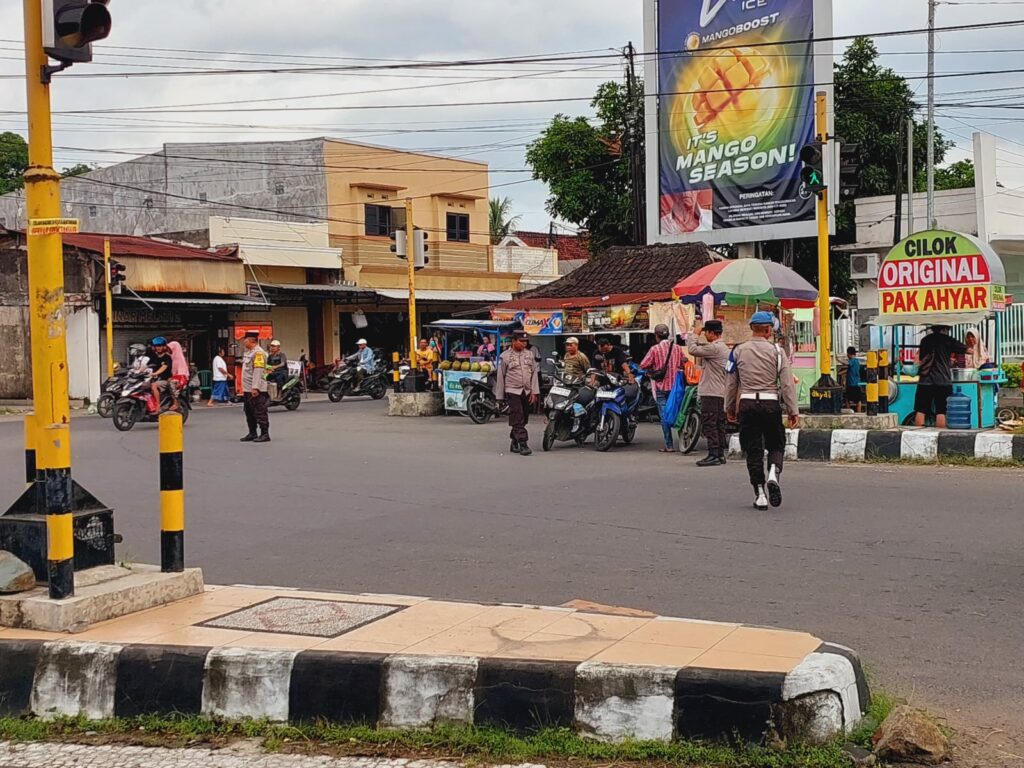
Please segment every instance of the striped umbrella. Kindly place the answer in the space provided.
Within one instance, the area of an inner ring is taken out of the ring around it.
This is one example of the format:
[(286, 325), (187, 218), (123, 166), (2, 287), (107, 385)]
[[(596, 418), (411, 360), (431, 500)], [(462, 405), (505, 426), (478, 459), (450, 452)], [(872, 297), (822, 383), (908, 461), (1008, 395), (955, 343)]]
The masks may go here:
[(688, 304), (700, 304), (705, 295), (711, 294), (717, 303), (736, 305), (763, 303), (778, 305), (788, 308), (813, 307), (818, 299), (818, 290), (793, 270), (775, 262), (748, 258), (715, 263), (698, 270), (676, 284), (673, 291), (675, 297)]

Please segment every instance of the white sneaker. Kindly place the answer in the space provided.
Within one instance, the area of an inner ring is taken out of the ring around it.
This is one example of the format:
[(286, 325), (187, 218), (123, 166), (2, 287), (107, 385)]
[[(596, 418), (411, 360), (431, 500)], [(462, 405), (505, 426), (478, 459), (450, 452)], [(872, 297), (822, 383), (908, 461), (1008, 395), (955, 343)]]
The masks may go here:
[(760, 511), (764, 511), (768, 510), (769, 506), (768, 498), (767, 498), (764, 486), (755, 486), (755, 494), (754, 507)]
[(768, 476), (767, 485), (768, 498), (772, 507), (779, 507), (782, 503), (782, 493), (778, 475), (778, 471), (776, 465), (771, 465)]

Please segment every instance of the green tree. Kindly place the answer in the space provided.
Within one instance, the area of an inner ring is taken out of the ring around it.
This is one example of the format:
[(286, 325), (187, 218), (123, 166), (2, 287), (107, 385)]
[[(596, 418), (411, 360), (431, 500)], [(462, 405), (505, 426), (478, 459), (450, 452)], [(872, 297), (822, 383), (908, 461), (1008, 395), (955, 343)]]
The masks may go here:
[(526, 159), (536, 178), (545, 182), (551, 191), (545, 207), (551, 215), (588, 231), (592, 249), (596, 251), (608, 246), (631, 243), (633, 222), (632, 187), (628, 157), (629, 130), (633, 130), (642, 153), (643, 119), (642, 86), (637, 86), (632, 97), (622, 83), (606, 82), (600, 86), (591, 104), (596, 114), (596, 120), (558, 114), (539, 138), (527, 148)]
[(11, 132), (2, 132), (0, 136), (0, 195), (22, 188), (24, 184), (23, 175), (28, 167), (28, 148), (25, 139), (18, 134)]
[(65, 178), (70, 177), (78, 176), (97, 169), (98, 166), (91, 165), (83, 163), (78, 163), (74, 165), (66, 168), (61, 171), (61, 176)]
[[(975, 187), (975, 168), (972, 160), (961, 160), (943, 168), (937, 168), (935, 172), (935, 189), (940, 190), (945, 190), (971, 188)], [(926, 173), (921, 173), (915, 181), (915, 191), (922, 192), (926, 190)]]
[(502, 198), (490, 198), (489, 203), (489, 228), (491, 244), (497, 244), (511, 233), (521, 220), (521, 215), (511, 215), (512, 207), (512, 200), (508, 197)]

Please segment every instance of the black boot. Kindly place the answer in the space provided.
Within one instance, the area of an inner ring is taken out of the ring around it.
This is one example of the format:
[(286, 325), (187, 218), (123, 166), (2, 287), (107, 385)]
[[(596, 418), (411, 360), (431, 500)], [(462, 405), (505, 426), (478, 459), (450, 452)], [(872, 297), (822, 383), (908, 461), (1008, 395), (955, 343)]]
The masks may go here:
[(257, 435), (254, 433), (250, 433), (240, 439), (240, 442), (253, 442), (257, 439)]
[(520, 444), (519, 454), (522, 456), (527, 456), (532, 455), (532, 451), (526, 442)]
[(717, 456), (711, 453), (709, 453), (705, 458), (696, 462), (696, 466), (701, 467), (710, 467), (717, 466), (721, 463)]
[(509, 452), (513, 454), (519, 454), (521, 450), (521, 447), (519, 442), (513, 439), (510, 444)]
[(266, 431), (261, 433), (258, 437), (255, 438), (253, 442), (258, 443), (264, 443), (272, 441), (270, 437), (268, 431)]

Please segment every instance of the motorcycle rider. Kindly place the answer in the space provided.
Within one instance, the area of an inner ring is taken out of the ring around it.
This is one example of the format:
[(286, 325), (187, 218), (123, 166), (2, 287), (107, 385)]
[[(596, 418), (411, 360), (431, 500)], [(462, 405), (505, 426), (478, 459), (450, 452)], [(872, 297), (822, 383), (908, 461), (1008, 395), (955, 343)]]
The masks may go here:
[(240, 442), (257, 442), (262, 443), (270, 441), (269, 430), (268, 401), (266, 374), (266, 352), (259, 346), (259, 331), (247, 331), (243, 341), (245, 349), (240, 382), (244, 393), (244, 411), (249, 431)]
[(726, 383), (726, 366), (729, 356), (729, 347), (721, 340), (724, 328), (721, 320), (708, 319), (701, 328), (696, 325), (686, 337), (689, 353), (701, 362), (702, 374), (698, 389), (700, 400), (703, 433), (708, 445), (708, 456), (695, 464), (699, 467), (721, 466), (726, 463), (725, 452), (727, 447), (725, 405)]
[(266, 378), (268, 382), (273, 383), (281, 388), (288, 381), (288, 358), (282, 350), (282, 346), (279, 340), (275, 339), (270, 342), (269, 353), (266, 360), (267, 370)]
[(357, 346), (358, 350), (355, 356), (357, 357), (357, 366), (354, 380), (357, 388), (360, 386), (365, 376), (373, 371), (376, 365), (376, 359), (373, 350), (368, 347), (368, 341), (364, 338), (360, 338), (357, 342)]
[(601, 366), (603, 371), (624, 375), (630, 384), (635, 384), (635, 379), (629, 365), (628, 356), (619, 348), (613, 345), (611, 339), (605, 337), (598, 340), (598, 351), (603, 359)]
[(161, 401), (161, 391), (169, 388), (172, 375), (172, 359), (167, 346), (167, 340), (160, 335), (152, 339), (151, 344), (153, 352), (153, 357), (151, 362), (153, 369), (150, 375), (152, 381), (151, 390), (154, 401), (158, 408)]
[(569, 337), (565, 343), (565, 354), (563, 358), (564, 372), (564, 377), (567, 382), (578, 382), (583, 380), (587, 371), (590, 367), (590, 362), (587, 356), (579, 350), (579, 341), (577, 337)]

